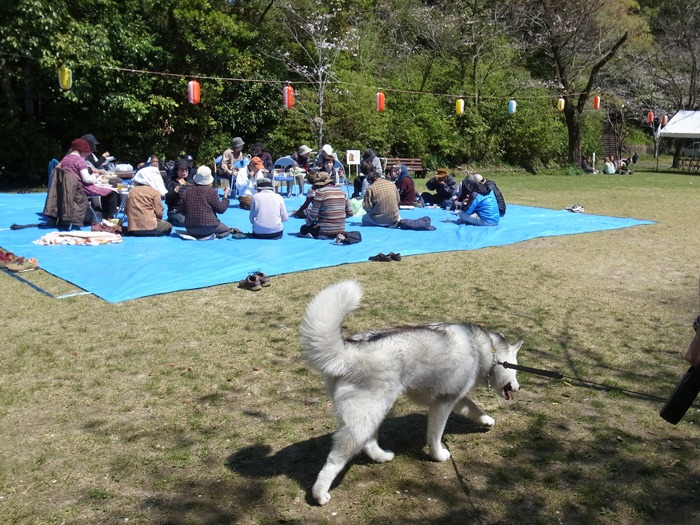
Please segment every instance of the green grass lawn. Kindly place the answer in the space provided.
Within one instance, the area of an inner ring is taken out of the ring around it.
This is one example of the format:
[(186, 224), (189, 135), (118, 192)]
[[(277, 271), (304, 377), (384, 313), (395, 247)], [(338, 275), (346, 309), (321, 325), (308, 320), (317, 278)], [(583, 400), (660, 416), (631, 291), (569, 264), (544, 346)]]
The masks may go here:
[[(272, 286), (258, 293), (240, 290), (234, 284), (110, 304), (88, 295), (59, 300), (47, 297), (0, 271), (3, 355), (0, 382), (0, 524), (80, 523), (263, 524), (289, 523), (458, 524), (687, 524), (700, 522), (700, 401), (676, 427), (657, 416), (663, 402), (687, 367), (678, 355), (692, 338), (692, 320), (698, 312), (700, 176), (656, 171), (649, 159), (631, 176), (481, 173), (496, 180), (509, 203), (561, 209), (576, 202), (591, 213), (653, 220), (650, 226), (534, 240), (503, 247), (406, 257), (397, 264), (363, 263), (273, 277)], [(309, 369), (299, 356), (298, 328), (305, 305), (322, 287), (346, 278), (358, 279), (366, 289), (364, 306), (347, 319), (347, 332), (437, 320), (478, 322), (524, 343), (519, 363), (563, 372), (568, 378), (558, 381), (520, 373), (521, 390), (510, 403), (483, 389), (474, 396), (497, 421), (488, 432), (453, 414), (444, 437), (453, 457), (446, 463), (431, 462), (424, 448), (426, 419), (423, 409), (401, 400), (380, 429), (380, 444), (396, 452), (394, 461), (379, 465), (360, 455), (339, 478), (327, 507), (311, 505), (307, 492), (326, 457), (335, 421), (319, 375)], [(61, 281), (39, 270), (26, 277), (49, 290), (65, 286)]]

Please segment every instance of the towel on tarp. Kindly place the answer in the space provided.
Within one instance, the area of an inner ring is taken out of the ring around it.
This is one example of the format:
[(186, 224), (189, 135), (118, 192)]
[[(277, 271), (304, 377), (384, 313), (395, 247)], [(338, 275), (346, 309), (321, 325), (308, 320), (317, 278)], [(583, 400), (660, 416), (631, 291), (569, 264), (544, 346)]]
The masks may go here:
[(95, 231), (85, 231), (78, 230), (65, 232), (59, 231), (49, 233), (34, 242), (34, 244), (45, 245), (77, 245), (94, 246), (119, 243), (123, 242), (122, 236), (114, 233)]

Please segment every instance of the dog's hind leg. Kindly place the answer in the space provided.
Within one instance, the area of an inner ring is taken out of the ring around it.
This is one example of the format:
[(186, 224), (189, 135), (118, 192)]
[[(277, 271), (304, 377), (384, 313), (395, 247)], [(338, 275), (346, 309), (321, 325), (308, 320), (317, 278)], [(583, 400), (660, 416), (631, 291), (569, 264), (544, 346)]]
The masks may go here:
[(427, 443), (430, 449), (430, 456), (437, 461), (445, 461), (450, 457), (450, 453), (447, 449), (443, 448), (441, 440), (447, 419), (454, 405), (454, 398), (436, 400), (430, 405), (428, 413), (428, 420)]
[(489, 427), (493, 426), (495, 422), (493, 418), (485, 413), (478, 407), (474, 401), (467, 397), (464, 397), (458, 401), (453, 410), (457, 413), (464, 416), (478, 424)]
[(384, 450), (378, 445), (377, 432), (375, 432), (372, 438), (365, 445), (363, 449), (366, 454), (375, 462), (381, 463), (393, 460), (395, 455), (392, 451), (388, 450)]

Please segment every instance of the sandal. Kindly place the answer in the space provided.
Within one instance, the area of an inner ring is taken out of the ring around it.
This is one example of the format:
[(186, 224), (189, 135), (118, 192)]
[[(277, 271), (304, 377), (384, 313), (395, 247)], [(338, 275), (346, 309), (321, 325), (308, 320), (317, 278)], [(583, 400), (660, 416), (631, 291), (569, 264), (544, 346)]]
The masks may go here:
[(25, 259), (24, 256), (16, 259), (12, 262), (7, 264), (6, 268), (10, 271), (18, 273), (33, 270), (39, 268), (39, 262), (34, 258)]

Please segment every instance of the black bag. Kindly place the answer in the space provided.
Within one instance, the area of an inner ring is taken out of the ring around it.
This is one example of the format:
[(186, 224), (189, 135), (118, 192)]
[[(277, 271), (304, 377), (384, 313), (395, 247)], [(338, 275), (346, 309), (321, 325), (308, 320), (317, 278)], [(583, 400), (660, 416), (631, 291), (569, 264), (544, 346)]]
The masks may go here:
[(336, 244), (343, 244), (347, 245), (354, 244), (361, 242), (362, 240), (361, 232), (357, 231), (349, 231), (337, 235), (336, 240)]

